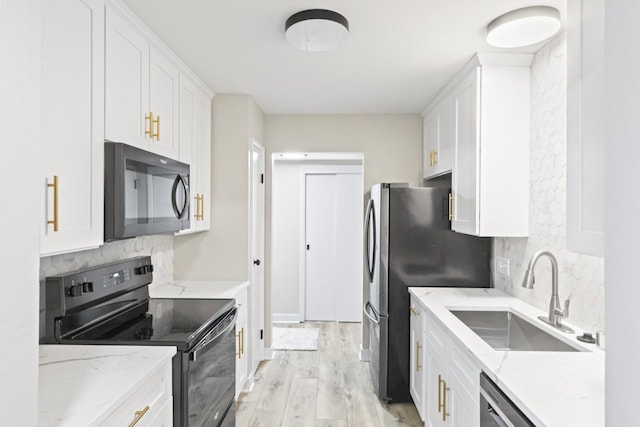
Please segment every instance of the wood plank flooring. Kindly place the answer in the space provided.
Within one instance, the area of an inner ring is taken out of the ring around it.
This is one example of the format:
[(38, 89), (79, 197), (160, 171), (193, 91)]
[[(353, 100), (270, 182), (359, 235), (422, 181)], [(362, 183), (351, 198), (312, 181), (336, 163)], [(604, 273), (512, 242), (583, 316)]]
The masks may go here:
[(236, 409), (236, 427), (277, 427), (281, 426), (302, 427), (370, 427), (403, 426), (419, 427), (423, 426), (413, 404), (384, 405), (379, 401), (373, 391), (366, 362), (361, 362), (358, 357), (361, 329), (361, 323), (308, 322), (303, 324), (292, 324), (288, 327), (315, 327), (320, 329), (318, 351), (277, 351), (273, 360), (263, 362), (257, 370), (254, 389), (249, 393), (242, 393), (238, 398)]

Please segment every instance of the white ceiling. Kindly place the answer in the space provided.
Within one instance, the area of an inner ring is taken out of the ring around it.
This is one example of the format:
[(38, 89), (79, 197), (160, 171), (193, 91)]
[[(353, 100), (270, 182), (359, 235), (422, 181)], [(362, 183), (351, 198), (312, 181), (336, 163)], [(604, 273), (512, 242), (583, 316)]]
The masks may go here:
[[(270, 0), (123, 0), (127, 5), (197, 74), (217, 93), (249, 93), (266, 114), (416, 113), (422, 111), (432, 96), (476, 51), (497, 51), (485, 42), (485, 27), (491, 20), (507, 11), (531, 5), (549, 5), (560, 9), (564, 22), (567, 0)], [(349, 19), (350, 33), (346, 43), (334, 52), (301, 52), (288, 45), (284, 37), (284, 23), (289, 16), (299, 11), (314, 8), (332, 9)], [(541, 46), (535, 46), (527, 51), (534, 51)]]

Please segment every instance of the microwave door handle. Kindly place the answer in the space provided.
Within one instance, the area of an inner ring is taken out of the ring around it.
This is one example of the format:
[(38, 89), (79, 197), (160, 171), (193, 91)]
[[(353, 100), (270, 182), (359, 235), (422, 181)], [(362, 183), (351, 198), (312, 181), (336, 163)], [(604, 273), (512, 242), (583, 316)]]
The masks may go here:
[(210, 337), (208, 336), (204, 338), (188, 353), (188, 357), (190, 361), (196, 361), (198, 353), (203, 349), (207, 347), (216, 343), (230, 332), (235, 326), (238, 315), (237, 308), (233, 308), (226, 316), (227, 318), (231, 316), (234, 317), (227, 326), (221, 331), (217, 332), (214, 336)]
[[(172, 206), (175, 214), (178, 219), (182, 219), (185, 215), (188, 207), (189, 199), (186, 189), (187, 189), (187, 185), (182, 175), (178, 174), (174, 182), (172, 189)], [(184, 197), (184, 203), (179, 208), (177, 199), (179, 188), (182, 189)]]

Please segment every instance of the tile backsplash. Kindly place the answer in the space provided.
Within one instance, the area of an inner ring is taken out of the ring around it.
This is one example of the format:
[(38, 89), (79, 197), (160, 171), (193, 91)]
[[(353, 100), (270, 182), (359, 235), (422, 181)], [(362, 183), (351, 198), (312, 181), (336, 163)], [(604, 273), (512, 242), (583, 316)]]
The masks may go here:
[(522, 288), (521, 283), (529, 260), (536, 251), (544, 249), (551, 251), (558, 259), (559, 269), (559, 291), (561, 303), (568, 297), (571, 301), (569, 321), (584, 329), (591, 331), (604, 328), (604, 259), (575, 253), (566, 249), (566, 173), (567, 155), (566, 151), (567, 133), (566, 95), (567, 83), (566, 34), (562, 33), (538, 51), (535, 56), (531, 71), (531, 116), (529, 238), (496, 238), (494, 244), (494, 255), (510, 258), (510, 277), (495, 270), (495, 287), (546, 311), (548, 307), (551, 293), (551, 269), (547, 259), (540, 259), (535, 268), (536, 283), (533, 290)]
[(174, 236), (157, 235), (155, 236), (146, 236), (107, 243), (96, 249), (40, 258), (40, 336), (42, 337), (44, 329), (44, 312), (45, 304), (44, 281), (47, 276), (53, 276), (129, 258), (140, 256), (150, 255), (154, 266), (153, 280), (156, 285), (173, 280)]

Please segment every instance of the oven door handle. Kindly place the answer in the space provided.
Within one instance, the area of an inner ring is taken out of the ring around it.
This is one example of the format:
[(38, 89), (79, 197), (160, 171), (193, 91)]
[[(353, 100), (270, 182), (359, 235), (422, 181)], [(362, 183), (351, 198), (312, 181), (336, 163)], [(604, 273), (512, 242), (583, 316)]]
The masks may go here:
[(230, 322), (220, 331), (215, 330), (205, 337), (188, 352), (188, 357), (190, 361), (196, 361), (198, 353), (206, 347), (215, 344), (230, 333), (232, 329), (234, 329), (238, 315), (237, 308), (233, 307), (219, 323), (222, 323)]

